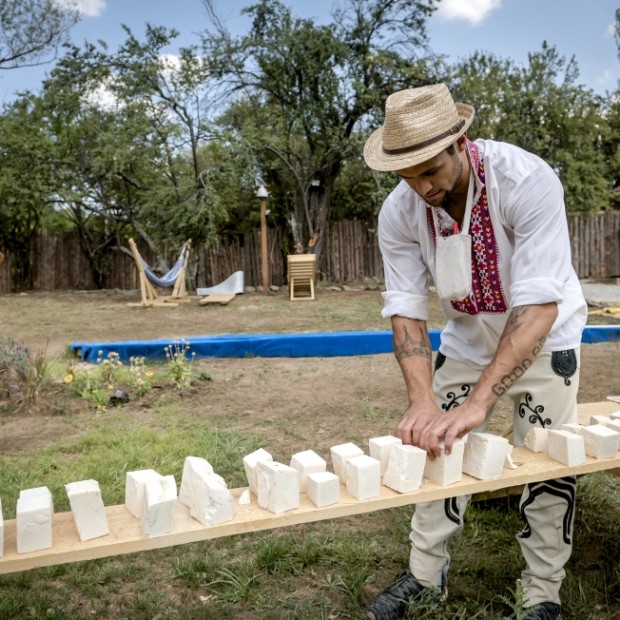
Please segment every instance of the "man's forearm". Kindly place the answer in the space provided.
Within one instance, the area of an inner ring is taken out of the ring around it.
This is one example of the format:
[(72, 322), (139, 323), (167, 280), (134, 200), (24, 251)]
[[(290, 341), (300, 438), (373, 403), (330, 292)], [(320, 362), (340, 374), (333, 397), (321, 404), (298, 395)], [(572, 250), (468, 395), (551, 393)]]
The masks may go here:
[(499, 342), (496, 353), (492, 361), (482, 374), (470, 396), (471, 401), (488, 410), (530, 367), (542, 349), (553, 324), (557, 316), (557, 306), (554, 302), (547, 304), (515, 307), (511, 312)]
[(399, 363), (405, 380), (410, 404), (415, 400), (434, 400), (432, 392), (432, 348), (425, 321), (417, 320), (394, 316), (392, 320), (394, 351), (395, 356)]

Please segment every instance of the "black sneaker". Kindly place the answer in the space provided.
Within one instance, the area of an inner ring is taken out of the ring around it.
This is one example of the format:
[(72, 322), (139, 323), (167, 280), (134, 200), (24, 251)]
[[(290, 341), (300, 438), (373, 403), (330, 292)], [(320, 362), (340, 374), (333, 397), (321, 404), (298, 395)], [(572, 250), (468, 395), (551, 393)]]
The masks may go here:
[[(561, 609), (560, 605), (550, 602), (544, 602), (529, 608), (523, 608), (521, 618), (524, 620), (561, 620), (561, 616), (560, 613)], [(517, 616), (513, 613), (508, 620), (514, 620)]]
[(381, 592), (374, 600), (371, 604), (368, 609), (367, 615), (370, 620), (398, 620), (403, 618), (408, 605), (417, 600), (426, 592), (432, 593), (436, 592), (438, 597), (445, 595), (445, 588), (430, 588), (422, 585), (412, 574), (408, 569), (399, 574), (394, 583)]

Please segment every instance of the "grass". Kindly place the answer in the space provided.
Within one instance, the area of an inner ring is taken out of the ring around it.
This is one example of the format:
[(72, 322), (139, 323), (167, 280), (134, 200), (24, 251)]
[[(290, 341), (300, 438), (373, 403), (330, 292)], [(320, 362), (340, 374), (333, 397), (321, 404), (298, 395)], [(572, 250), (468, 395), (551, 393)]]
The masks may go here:
[[(99, 480), (106, 505), (124, 502), (124, 472), (148, 466), (180, 479), (184, 457), (190, 454), (205, 456), (233, 488), (246, 484), (240, 457), (265, 445), (285, 454), (309, 437), (324, 445), (368, 439), (368, 428), (390, 428), (402, 409), (385, 397), (391, 387), (370, 382), (376, 365), (358, 394), (347, 394), (333, 404), (324, 402), (316, 363), (270, 364), (257, 358), (235, 367), (225, 381), (206, 363), (195, 370), (212, 375), (235, 402), (231, 409), (223, 409), (209, 380), (178, 389), (165, 380), (165, 366), (155, 367), (157, 388), (129, 405), (98, 410), (89, 402), (69, 393), (61, 381), (67, 367), (63, 360), (49, 359), (48, 370), (55, 382), (42, 389), (40, 410), (0, 415), (3, 431), (13, 422), (32, 429), (32, 442), (17, 450), (6, 449), (0, 458), (0, 492), (5, 520), (14, 518), (15, 501), (21, 489), (47, 484), (52, 491), (57, 512), (69, 510), (63, 484), (88, 477)], [(70, 564), (0, 576), (0, 620), (21, 619), (242, 620), (359, 620), (371, 599), (408, 563), (411, 508), (404, 507), (351, 517)], [(292, 305), (281, 300), (250, 298), (226, 309), (184, 308), (154, 312), (129, 312), (118, 304), (111, 311), (88, 295), (82, 303), (59, 300), (0, 297), (0, 310), (7, 319), (6, 329), (35, 347), (44, 343), (49, 331), (57, 349), (65, 350), (67, 339), (88, 338), (88, 315), (99, 338), (106, 339), (115, 332), (148, 338), (163, 331), (173, 315), (179, 332), (189, 336), (209, 328), (224, 333), (238, 328), (248, 331), (318, 331), (326, 328), (347, 330), (388, 328), (377, 316), (380, 300), (363, 294), (357, 304), (348, 296), (338, 306), (333, 298)], [(408, 615), (410, 619), (500, 620), (511, 610), (517, 597), (522, 560), (515, 536), (522, 527), (515, 496), (470, 505), (463, 533), (450, 542), (451, 564), (448, 601), (429, 600)], [(620, 478), (602, 472), (580, 478), (575, 547), (562, 591), (565, 620), (620, 620)], [(264, 395), (265, 385), (279, 382), (305, 386), (292, 400), (277, 391)], [(37, 319), (43, 314), (51, 327), (43, 329)], [(287, 415), (276, 415), (275, 408), (282, 405)], [(312, 436), (325, 425), (325, 435)]]

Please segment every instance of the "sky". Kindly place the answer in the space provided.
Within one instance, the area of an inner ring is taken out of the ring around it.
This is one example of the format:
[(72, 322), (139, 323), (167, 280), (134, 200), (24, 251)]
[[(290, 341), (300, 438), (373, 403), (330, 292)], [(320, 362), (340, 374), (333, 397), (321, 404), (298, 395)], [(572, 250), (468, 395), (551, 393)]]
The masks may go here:
[[(618, 0), (461, 0), (441, 0), (439, 8), (427, 23), (431, 49), (437, 53), (445, 54), (453, 62), (480, 50), (523, 64), (527, 63), (528, 53), (541, 51), (543, 41), (555, 46), (561, 55), (567, 57), (575, 56), (580, 70), (580, 82), (601, 95), (617, 89), (620, 81), (620, 63), (614, 35), (615, 11), (620, 5)], [(71, 31), (72, 41), (80, 46), (84, 41), (105, 40), (112, 50), (126, 38), (120, 24), (128, 25), (139, 40), (143, 38), (146, 23), (173, 27), (182, 34), (176, 40), (180, 46), (199, 42), (198, 33), (206, 27), (207, 19), (202, 0), (53, 0), (60, 4), (74, 3), (81, 12), (81, 20)], [(0, 71), (0, 103), (11, 101), (18, 90), (38, 90), (42, 81), (53, 65)], [(338, 0), (282, 0), (292, 11), (295, 16), (314, 19), (320, 23), (329, 22), (331, 9)], [(218, 15), (231, 32), (241, 34), (248, 21), (239, 15), (240, 9), (253, 4), (253, 0), (214, 0)], [(177, 50), (172, 48), (167, 52), (174, 54)]]

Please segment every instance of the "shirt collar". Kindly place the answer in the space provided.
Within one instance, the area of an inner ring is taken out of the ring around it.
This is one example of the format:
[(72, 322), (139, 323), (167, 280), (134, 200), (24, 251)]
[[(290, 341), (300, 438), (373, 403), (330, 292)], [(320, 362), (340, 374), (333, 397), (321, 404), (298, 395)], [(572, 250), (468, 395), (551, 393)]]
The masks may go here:
[(480, 176), (480, 152), (478, 146), (467, 138), (466, 144), (467, 150), (467, 154), (473, 174), (475, 187), (474, 188), (474, 195), (473, 200), (474, 204), (479, 200), (481, 192), (485, 185)]

